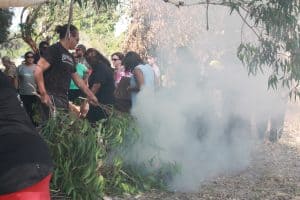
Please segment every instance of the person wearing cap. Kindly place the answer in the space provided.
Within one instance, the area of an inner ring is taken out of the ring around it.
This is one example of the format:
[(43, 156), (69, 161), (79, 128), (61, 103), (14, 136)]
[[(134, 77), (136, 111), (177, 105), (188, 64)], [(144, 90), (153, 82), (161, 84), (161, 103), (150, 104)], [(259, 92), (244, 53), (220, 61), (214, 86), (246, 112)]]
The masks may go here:
[(84, 56), (86, 52), (86, 48), (83, 44), (79, 44), (78, 46), (77, 44), (75, 51), (76, 51), (76, 55), (78, 60), (78, 63), (80, 63), (84, 65), (89, 69), (90, 69), (90, 66), (86, 60)]
[[(88, 70), (87, 67), (83, 64), (78, 62), (78, 56), (76, 52), (74, 52), (73, 55), (75, 59), (76, 65), (76, 72), (79, 76), (79, 77), (87, 82)], [(68, 94), (69, 101), (70, 101), (74, 103), (77, 98), (83, 95), (83, 94), (76, 84), (75, 84), (73, 80), (71, 80), (70, 85), (69, 91)]]

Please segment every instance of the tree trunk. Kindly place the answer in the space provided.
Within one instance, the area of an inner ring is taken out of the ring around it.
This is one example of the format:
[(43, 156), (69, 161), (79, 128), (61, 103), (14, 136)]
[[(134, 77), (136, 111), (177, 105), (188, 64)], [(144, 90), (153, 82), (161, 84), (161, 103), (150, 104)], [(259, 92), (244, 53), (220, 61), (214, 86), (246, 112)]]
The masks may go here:
[[(21, 27), (21, 31), (22, 39), (30, 46), (32, 50), (36, 53), (38, 52), (38, 48), (37, 47), (36, 42), (33, 38), (34, 29), (33, 26), (37, 19), (39, 11), (40, 11), (41, 7), (41, 5), (33, 8), (25, 8), (22, 10), (21, 17), (21, 21), (20, 25)], [(25, 11), (29, 11), (28, 12), (25, 22), (23, 22), (24, 13)]]
[(37, 4), (43, 3), (49, 1), (47, 0), (1, 0), (0, 3), (0, 8), (17, 7), (24, 7), (32, 5)]

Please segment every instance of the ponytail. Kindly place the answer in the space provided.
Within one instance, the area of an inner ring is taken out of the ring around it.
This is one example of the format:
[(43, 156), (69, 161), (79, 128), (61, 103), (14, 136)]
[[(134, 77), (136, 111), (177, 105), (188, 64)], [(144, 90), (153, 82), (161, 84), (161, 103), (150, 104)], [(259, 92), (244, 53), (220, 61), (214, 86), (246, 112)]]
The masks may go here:
[[(59, 38), (62, 39), (66, 37), (68, 26), (68, 24), (64, 24), (66, 25), (60, 25), (56, 26), (55, 31), (55, 32), (59, 34)], [(75, 36), (78, 31), (78, 30), (74, 25), (70, 25), (70, 34), (73, 36)]]

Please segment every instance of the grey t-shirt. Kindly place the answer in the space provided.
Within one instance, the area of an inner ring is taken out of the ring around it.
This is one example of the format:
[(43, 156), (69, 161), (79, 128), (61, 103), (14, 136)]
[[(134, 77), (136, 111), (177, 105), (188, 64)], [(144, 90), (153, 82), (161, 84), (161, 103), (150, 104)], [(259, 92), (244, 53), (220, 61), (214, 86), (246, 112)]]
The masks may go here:
[(36, 67), (36, 65), (35, 64), (30, 66), (24, 65), (20, 65), (17, 70), (17, 74), (19, 81), (19, 93), (22, 95), (33, 95), (33, 92), (36, 91), (36, 85), (34, 77), (34, 71)]

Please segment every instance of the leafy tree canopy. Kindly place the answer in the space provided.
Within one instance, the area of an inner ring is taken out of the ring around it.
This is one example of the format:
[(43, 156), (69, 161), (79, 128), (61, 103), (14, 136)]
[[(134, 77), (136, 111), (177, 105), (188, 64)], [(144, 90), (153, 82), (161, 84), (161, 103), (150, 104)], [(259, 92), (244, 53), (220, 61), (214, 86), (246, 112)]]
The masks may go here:
[[(98, 9), (112, 7), (112, 6), (116, 6), (120, 1), (121, 0), (75, 0), (73, 1), (77, 3), (81, 6), (79, 7), (86, 7), (91, 3), (93, 4), (94, 8)], [(63, 2), (65, 1), (63, 0), (62, 0)]]
[(8, 37), (9, 34), (9, 30), (8, 30), (12, 23), (13, 12), (11, 10), (7, 9), (0, 9), (0, 43), (2, 43), (6, 41)]

